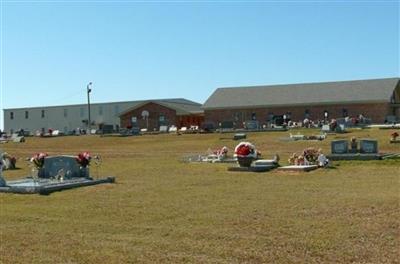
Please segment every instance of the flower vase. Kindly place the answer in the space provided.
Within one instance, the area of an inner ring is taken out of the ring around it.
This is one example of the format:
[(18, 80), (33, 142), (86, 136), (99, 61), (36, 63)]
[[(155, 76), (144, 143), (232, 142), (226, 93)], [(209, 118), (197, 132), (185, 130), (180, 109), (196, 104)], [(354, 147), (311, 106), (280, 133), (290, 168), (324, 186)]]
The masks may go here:
[(89, 173), (89, 167), (81, 167), (81, 177), (90, 178)]
[(252, 157), (237, 157), (237, 160), (240, 167), (250, 167), (252, 162), (253, 162), (254, 158)]

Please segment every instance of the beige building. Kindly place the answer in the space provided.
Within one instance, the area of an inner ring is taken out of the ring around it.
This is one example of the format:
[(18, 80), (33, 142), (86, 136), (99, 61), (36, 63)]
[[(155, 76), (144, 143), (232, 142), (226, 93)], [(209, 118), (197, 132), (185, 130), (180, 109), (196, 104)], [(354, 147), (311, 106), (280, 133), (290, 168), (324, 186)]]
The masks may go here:
[[(48, 129), (57, 130), (66, 133), (70, 132), (78, 128), (83, 129), (87, 129), (88, 125), (88, 108), (87, 104), (80, 104), (76, 105), (71, 105), (51, 106), (4, 109), (4, 132), (16, 131), (22, 129), (34, 133), (37, 131), (48, 131)], [(99, 103), (91, 104), (91, 118), (92, 128), (100, 129), (105, 125), (111, 125), (117, 130), (120, 126), (120, 113), (124, 112), (138, 105), (141, 105), (147, 102), (157, 102), (171, 104), (183, 105), (188, 104), (196, 106), (200, 110), (200, 104), (184, 99), (179, 98), (177, 99), (147, 100), (119, 102)]]

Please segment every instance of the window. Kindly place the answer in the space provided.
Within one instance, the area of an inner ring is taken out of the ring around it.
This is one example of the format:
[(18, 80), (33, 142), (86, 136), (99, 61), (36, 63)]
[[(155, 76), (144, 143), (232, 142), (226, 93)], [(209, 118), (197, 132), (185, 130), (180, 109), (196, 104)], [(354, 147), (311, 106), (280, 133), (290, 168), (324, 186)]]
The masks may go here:
[(25, 119), (28, 119), (29, 117), (29, 112), (27, 111), (25, 111)]
[(99, 106), (99, 115), (103, 115), (103, 106)]
[(10, 119), (13, 120), (14, 118), (14, 113), (12, 112), (10, 112)]
[(131, 117), (131, 121), (133, 125), (134, 124), (137, 122), (137, 118), (138, 117), (135, 116)]
[(256, 113), (253, 112), (251, 115), (251, 120), (256, 120)]
[(342, 117), (348, 117), (348, 110), (344, 108), (342, 110)]
[(44, 118), (45, 116), (45, 110), (41, 110), (41, 118)]
[(80, 117), (84, 117), (85, 113), (84, 108), (80, 108)]
[(68, 115), (68, 109), (64, 109), (63, 113), (64, 111), (64, 117), (67, 117)]

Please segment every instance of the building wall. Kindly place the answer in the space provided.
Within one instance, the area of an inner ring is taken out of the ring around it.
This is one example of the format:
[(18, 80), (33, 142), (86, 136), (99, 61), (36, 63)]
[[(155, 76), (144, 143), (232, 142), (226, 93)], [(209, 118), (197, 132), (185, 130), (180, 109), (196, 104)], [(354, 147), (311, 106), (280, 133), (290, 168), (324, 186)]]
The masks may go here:
[[(88, 119), (88, 112), (87, 105), (71, 105), (67, 106), (41, 107), (28, 108), (8, 109), (4, 109), (4, 129), (7, 133), (12, 130), (15, 131), (21, 129), (32, 132), (43, 129), (46, 131), (50, 128), (54, 130), (59, 130), (63, 132), (71, 131), (78, 128), (85, 129), (87, 128), (87, 124), (81, 121)], [(122, 102), (120, 103), (111, 103), (91, 104), (91, 119), (93, 128), (97, 128), (102, 123), (116, 126), (120, 124), (119, 113), (132, 107), (132, 103), (126, 102)], [(28, 112), (28, 118), (25, 118), (25, 112)], [(10, 118), (11, 113), (13, 113), (14, 119)], [(42, 111), (44, 111), (44, 115), (42, 118)]]
[[(389, 103), (365, 103), (363, 104), (346, 104), (328, 105), (306, 106), (271, 107), (248, 109), (229, 109), (209, 110), (205, 110), (205, 122), (217, 125), (221, 122), (226, 121), (234, 121), (237, 127), (241, 127), (244, 121), (251, 120), (254, 116), (261, 124), (265, 124), (269, 119), (271, 114), (276, 115), (283, 115), (289, 112), (291, 120), (296, 121), (302, 121), (306, 116), (306, 110), (308, 110), (309, 118), (312, 120), (324, 119), (324, 112), (328, 111), (329, 114), (328, 119), (343, 117), (343, 110), (346, 109), (348, 115), (356, 117), (360, 114), (364, 115), (364, 117), (371, 118), (373, 123), (384, 123), (386, 115), (393, 115), (393, 109), (391, 108)], [(399, 114), (397, 110), (397, 117), (400, 118)]]
[[(125, 128), (131, 126), (142, 128), (146, 128), (150, 131), (154, 130), (159, 130), (159, 125), (176, 125), (177, 118), (176, 115), (176, 111), (174, 110), (158, 104), (150, 102), (144, 105), (126, 113), (120, 116), (121, 124), (120, 122), (121, 127)], [(144, 119), (142, 116), (143, 111), (148, 111), (149, 113), (148, 120)], [(132, 118), (136, 118), (136, 122), (133, 121)], [(163, 117), (162, 121), (159, 117)]]
[(189, 128), (192, 126), (196, 126), (200, 127), (201, 125), (204, 121), (204, 115), (202, 114), (199, 114), (195, 115), (188, 115), (180, 116), (178, 117), (178, 121), (176, 125), (178, 128), (185, 127)]
[[(160, 126), (163, 125), (169, 126), (173, 125), (179, 128), (184, 127), (196, 126), (200, 126), (204, 119), (204, 115), (202, 114), (177, 115), (175, 110), (155, 103), (150, 102), (144, 105), (126, 113), (120, 116), (121, 122), (121, 127), (125, 128), (130, 126), (142, 128), (146, 128), (150, 131), (156, 130), (158, 131)], [(142, 111), (148, 111), (149, 115), (148, 120), (142, 118)], [(132, 117), (136, 118), (136, 122), (132, 122)], [(163, 117), (161, 121), (160, 119), (161, 115)]]

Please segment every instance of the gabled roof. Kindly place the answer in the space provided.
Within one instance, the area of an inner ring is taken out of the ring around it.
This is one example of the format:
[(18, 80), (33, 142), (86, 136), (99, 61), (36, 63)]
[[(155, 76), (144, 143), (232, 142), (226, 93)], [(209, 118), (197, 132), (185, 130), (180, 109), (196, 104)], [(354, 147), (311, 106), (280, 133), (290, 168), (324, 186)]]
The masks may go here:
[(384, 79), (378, 79), (334, 82), (312, 83), (281, 85), (259, 86), (220, 88), (214, 92), (202, 106), (203, 109), (244, 108), (257, 107), (265, 107), (319, 104), (350, 103), (375, 102), (389, 102), (392, 95), (399, 82), (400, 78), (388, 78)]
[(121, 116), (129, 112), (149, 103), (153, 103), (161, 105), (171, 109), (175, 110), (177, 115), (183, 115), (196, 114), (203, 113), (203, 110), (201, 108), (201, 104), (185, 99), (181, 98), (179, 99), (172, 99), (154, 100), (150, 100), (138, 101), (131, 107), (124, 111), (119, 114), (119, 116)]

